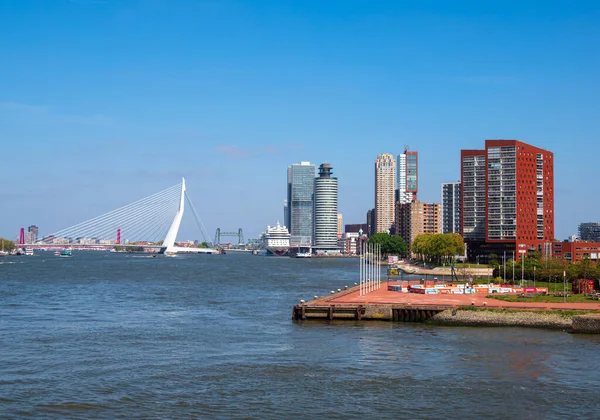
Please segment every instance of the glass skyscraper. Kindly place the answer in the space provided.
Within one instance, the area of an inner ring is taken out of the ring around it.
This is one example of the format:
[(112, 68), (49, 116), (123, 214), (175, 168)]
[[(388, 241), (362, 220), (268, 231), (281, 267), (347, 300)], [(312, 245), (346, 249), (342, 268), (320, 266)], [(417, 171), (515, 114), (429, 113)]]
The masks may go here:
[(578, 230), (579, 228), (579, 235), (581, 240), (585, 241), (600, 242), (600, 222), (586, 222), (580, 224)]
[(338, 229), (338, 182), (337, 178), (332, 176), (332, 169), (330, 164), (326, 163), (319, 166), (319, 177), (314, 180), (315, 185), (314, 206), (315, 211), (314, 230), (314, 246), (318, 248), (326, 248), (332, 250), (337, 249)]
[(288, 207), (287, 216), (289, 220), (285, 221), (292, 237), (292, 243), (299, 243), (311, 245), (314, 226), (313, 214), (314, 212), (314, 189), (316, 173), (316, 166), (307, 162), (302, 162), (299, 164), (294, 164), (288, 167), (288, 184), (287, 199)]
[(400, 202), (402, 204), (406, 204), (416, 200), (418, 188), (418, 152), (408, 151), (408, 146), (405, 146), (404, 153), (397, 156), (396, 173), (395, 200)]

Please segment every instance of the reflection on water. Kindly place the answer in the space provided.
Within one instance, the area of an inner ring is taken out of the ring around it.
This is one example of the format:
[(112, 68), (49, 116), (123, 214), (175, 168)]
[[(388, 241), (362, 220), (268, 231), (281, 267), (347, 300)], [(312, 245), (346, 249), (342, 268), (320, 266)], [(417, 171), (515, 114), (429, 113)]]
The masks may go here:
[(292, 259), (233, 254), (224, 255), (142, 259), (121, 254), (77, 253), (70, 260), (43, 256), (10, 260), (0, 270), (0, 416), (51, 418), (68, 416), (97, 418), (136, 417), (275, 418), (296, 416), (327, 418), (369, 417), (432, 418), (597, 418), (600, 338), (533, 329), (431, 327), (420, 324), (345, 321), (292, 323), (291, 306), (298, 301), (355, 283), (357, 264), (356, 260)]

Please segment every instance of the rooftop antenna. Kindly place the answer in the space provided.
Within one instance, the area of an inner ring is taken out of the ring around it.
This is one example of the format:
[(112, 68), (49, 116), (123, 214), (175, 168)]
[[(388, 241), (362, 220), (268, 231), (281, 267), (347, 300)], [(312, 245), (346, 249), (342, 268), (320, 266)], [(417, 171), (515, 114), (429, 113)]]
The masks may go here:
[(404, 151), (405, 155), (406, 153), (409, 149), (409, 145), (407, 144), (405, 144), (404, 147)]

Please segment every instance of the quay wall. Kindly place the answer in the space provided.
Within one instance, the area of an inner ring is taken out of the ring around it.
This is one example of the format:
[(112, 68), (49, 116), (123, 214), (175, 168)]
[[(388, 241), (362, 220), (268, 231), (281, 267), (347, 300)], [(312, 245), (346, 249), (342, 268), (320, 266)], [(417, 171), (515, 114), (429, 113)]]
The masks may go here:
[(573, 316), (572, 328), (572, 332), (577, 333), (585, 333), (600, 334), (600, 315), (596, 314), (588, 314), (584, 315), (579, 315)]
[(293, 307), (292, 319), (296, 321), (315, 320), (372, 320), (402, 322), (427, 322), (436, 325), (484, 327), (526, 327), (550, 329), (580, 333), (600, 333), (600, 314), (586, 314), (583, 310), (581, 315), (572, 312), (529, 310), (525, 309), (457, 308), (440, 307), (431, 305), (420, 307), (405, 305), (379, 304), (344, 305), (326, 304), (297, 305)]
[(473, 326), (492, 326), (529, 327), (566, 330), (571, 328), (573, 320), (573, 316), (566, 316), (560, 313), (553, 313), (519, 310), (512, 311), (496, 310), (470, 310), (448, 309), (439, 313), (432, 317), (432, 323), (440, 325)]
[(379, 305), (373, 304), (371, 305), (365, 305), (365, 311), (363, 317), (364, 319), (381, 320), (392, 320), (392, 305)]

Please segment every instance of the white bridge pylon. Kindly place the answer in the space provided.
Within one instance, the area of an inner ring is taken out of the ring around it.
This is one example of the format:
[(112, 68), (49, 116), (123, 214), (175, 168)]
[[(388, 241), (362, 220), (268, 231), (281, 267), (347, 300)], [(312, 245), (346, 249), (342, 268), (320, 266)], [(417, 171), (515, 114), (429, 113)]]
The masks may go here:
[(186, 192), (185, 179), (182, 178), (179, 206), (174, 219), (163, 242), (163, 248), (161, 248), (161, 253), (170, 256), (180, 253), (204, 253), (209, 254), (218, 252), (217, 250), (209, 248), (197, 248), (179, 247), (175, 246), (175, 242), (184, 212)]

